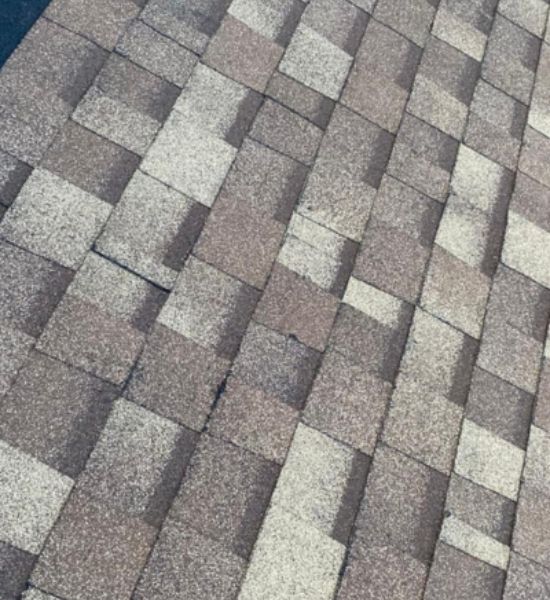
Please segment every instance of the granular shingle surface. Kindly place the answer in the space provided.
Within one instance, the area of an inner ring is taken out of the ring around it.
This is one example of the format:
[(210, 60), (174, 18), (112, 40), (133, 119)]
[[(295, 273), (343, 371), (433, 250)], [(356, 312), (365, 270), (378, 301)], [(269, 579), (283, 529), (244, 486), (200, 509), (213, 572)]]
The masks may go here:
[(550, 0), (53, 0), (0, 70), (0, 600), (550, 600)]

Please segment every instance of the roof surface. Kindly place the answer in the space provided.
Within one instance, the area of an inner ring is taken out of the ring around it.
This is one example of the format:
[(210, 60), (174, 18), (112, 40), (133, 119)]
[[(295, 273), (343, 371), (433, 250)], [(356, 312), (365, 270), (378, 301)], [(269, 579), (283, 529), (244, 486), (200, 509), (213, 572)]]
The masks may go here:
[(0, 438), (0, 598), (34, 600), (546, 600), (550, 598), (550, 344), (550, 38), (545, 39), (549, 4), (536, 0), (53, 0), (0, 72)]

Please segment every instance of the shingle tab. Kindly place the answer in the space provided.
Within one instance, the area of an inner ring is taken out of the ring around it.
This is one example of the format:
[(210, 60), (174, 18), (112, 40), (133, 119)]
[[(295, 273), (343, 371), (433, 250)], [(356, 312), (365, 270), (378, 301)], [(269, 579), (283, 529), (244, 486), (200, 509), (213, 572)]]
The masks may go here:
[(44, 169), (36, 169), (23, 187), (16, 201), (10, 208), (0, 226), (0, 236), (32, 252), (57, 262), (65, 267), (76, 269), (83, 261), (87, 252), (109, 216), (111, 208), (108, 204)]
[(75, 368), (71, 367), (37, 352), (32, 352), (11, 389), (0, 401), (0, 408), (3, 416), (0, 429), (2, 439), (69, 477), (76, 478), (84, 466), (90, 452), (96, 443), (109, 413), (116, 394), (114, 387)]
[(21, 550), (35, 554), (39, 553), (65, 502), (73, 485), (73, 480), (4, 442), (0, 440), (0, 471), (2, 484), (0, 488), (1, 507), (0, 512), (2, 516), (0, 530), (1, 539)]
[(352, 56), (334, 44), (321, 34), (305, 24), (302, 21), (296, 30), (280, 64), (280, 71), (294, 78), (315, 90), (334, 100), (338, 99), (352, 63)]
[(517, 498), (521, 473), (524, 459), (524, 452), (516, 447), (465, 418), (459, 444), (455, 469), (457, 473), (513, 500)]

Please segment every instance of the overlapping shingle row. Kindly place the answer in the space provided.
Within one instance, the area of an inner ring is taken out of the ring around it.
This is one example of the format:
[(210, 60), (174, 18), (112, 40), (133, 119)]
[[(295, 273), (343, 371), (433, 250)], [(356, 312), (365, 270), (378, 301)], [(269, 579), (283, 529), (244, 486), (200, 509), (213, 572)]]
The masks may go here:
[(159, 0), (92, 3), (54, 0), (0, 73), (0, 597), (31, 599), (380, 600), (425, 599), (544, 600), (550, 590), (550, 462), (549, 356), (547, 334), (550, 317), (549, 157), (547, 1), (482, 0)]

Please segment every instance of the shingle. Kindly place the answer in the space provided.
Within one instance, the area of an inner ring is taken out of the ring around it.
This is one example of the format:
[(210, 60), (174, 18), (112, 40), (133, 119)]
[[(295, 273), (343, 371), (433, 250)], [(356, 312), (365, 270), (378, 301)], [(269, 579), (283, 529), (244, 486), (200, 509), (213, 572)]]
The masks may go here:
[(142, 163), (142, 170), (206, 206), (211, 206), (236, 155), (236, 148), (219, 137), (203, 128), (196, 122), (175, 110), (165, 123)]
[[(25, 590), (26, 585), (35, 561), (35, 556), (8, 544), (0, 541), (0, 587), (2, 591), (2, 598), (8, 600), (11, 598), (19, 598), (21, 593)], [(28, 596), (24, 595), (25, 599)]]
[(215, 356), (214, 352), (203, 348), (194, 342), (157, 323), (148, 338), (144, 349), (134, 370), (125, 393), (126, 397), (158, 414), (178, 422), (199, 432), (203, 427), (229, 364), (228, 361)]
[(540, 40), (530, 33), (497, 14), (494, 21), (482, 67), (482, 76), (490, 83), (522, 102), (528, 104), (533, 83), (540, 49)]
[(380, 0), (377, 4), (374, 13), (375, 18), (401, 33), (410, 39), (419, 46), (424, 46), (427, 37), (437, 8), (437, 3), (432, 0), (404, 0), (399, 7), (390, 0)]
[(227, 12), (244, 23), (253, 30), (267, 38), (284, 46), (288, 43), (304, 9), (303, 2), (299, 0), (233, 0)]
[(312, 382), (319, 359), (319, 353), (305, 346), (292, 337), (286, 337), (252, 321), (242, 343), (240, 352), (235, 362), (233, 370), (235, 375), (249, 385), (256, 387), (298, 409), (302, 408)]
[(329, 121), (334, 108), (335, 102), (329, 98), (293, 79), (277, 71), (276, 71), (271, 78), (266, 90), (267, 95), (309, 120), (320, 128), (325, 129)]
[(338, 100), (353, 60), (351, 55), (334, 44), (321, 34), (302, 22), (297, 28), (279, 66), (281, 72), (297, 80), (307, 86), (334, 100)]
[(253, 546), (278, 474), (278, 466), (231, 444), (204, 434), (198, 445), (179, 492), (169, 514), (169, 518), (194, 529), (221, 543), (228, 549), (240, 556), (247, 558)]
[(0, 205), (8, 206), (14, 201), (21, 188), (33, 170), (30, 166), (7, 153), (0, 151)]
[(155, 539), (156, 530), (137, 519), (131, 519), (109, 509), (105, 505), (94, 502), (85, 496), (77, 493), (72, 495), (65, 507), (49, 538), (31, 578), (32, 583), (45, 590), (61, 597), (74, 597), (83, 600), (106, 600), (113, 597), (129, 599)]
[(182, 194), (147, 175), (137, 170), (124, 192), (95, 246), (98, 251), (144, 277), (165, 288), (171, 288), (202, 228), (207, 217), (208, 209), (201, 204), (193, 202)]
[(2, 368), (0, 372), (0, 398), (7, 392), (14, 380), (19, 370), (25, 362), (30, 351), (34, 344), (34, 339), (26, 334), (8, 325), (2, 320), (0, 323), (0, 353), (2, 357)]
[(445, 474), (450, 474), (452, 468), (462, 420), (462, 409), (454, 403), (431, 391), (425, 390), (425, 386), (405, 377), (398, 377), (384, 426), (383, 438), (386, 443), (429, 466)]
[(346, 567), (337, 599), (342, 600), (378, 600), (385, 597), (395, 600), (421, 600), (427, 575), (427, 568), (423, 563), (400, 551), (387, 546), (367, 550), (363, 559), (352, 557)]
[(312, 283), (277, 263), (272, 272), (268, 283), (254, 315), (256, 321), (285, 335), (293, 335), (302, 343), (322, 352), (325, 348), (338, 307), (338, 300), (331, 294), (320, 289)]
[(162, 122), (166, 119), (180, 91), (176, 86), (146, 70), (116, 53), (112, 53), (99, 73), (94, 84), (107, 95), (156, 120)]
[(338, 574), (345, 555), (345, 547), (314, 527), (278, 508), (271, 508), (261, 530), (239, 597), (243, 600), (256, 600), (263, 597), (272, 600), (282, 600), (293, 597), (299, 597), (305, 600), (331, 600), (334, 596), (338, 581)]
[(525, 452), (487, 430), (477, 425), (472, 420), (464, 419), (455, 465), (455, 472), (475, 482), (512, 500), (517, 498)]
[(507, 323), (523, 333), (542, 343), (546, 340), (547, 330), (547, 322), (550, 315), (550, 292), (545, 288), (534, 281), (503, 265), (499, 265), (494, 279), (489, 306), (490, 313), (496, 315), (500, 321)]
[(140, 113), (110, 97), (100, 89), (94, 86), (90, 88), (72, 115), (74, 121), (96, 133), (138, 155), (143, 156), (152, 142), (161, 124), (148, 116)]
[(440, 536), (440, 540), (446, 544), (503, 571), (506, 571), (509, 559), (510, 550), (509, 546), (501, 543), (486, 535), (455, 516), (447, 514), (442, 526)]
[(37, 125), (32, 125), (19, 119), (8, 110), (0, 105), (0, 121), (2, 128), (2, 136), (0, 139), (0, 148), (4, 151), (9, 153), (18, 159), (33, 166), (37, 165), (56, 136), (58, 132), (56, 128), (43, 122)]
[(430, 36), (427, 42), (420, 65), (415, 77), (415, 81), (407, 109), (411, 113), (457, 139), (461, 139), (468, 115), (468, 106), (471, 100), (479, 73), (479, 63), (461, 52), (434, 37)]
[(257, 288), (263, 288), (275, 259), (285, 231), (284, 225), (273, 219), (264, 212), (246, 205), (237, 197), (228, 197), (222, 192), (211, 212), (194, 250), (196, 256), (225, 272)]
[(194, 257), (190, 257), (178, 278), (174, 288), (159, 316), (159, 323), (196, 342), (206, 348), (213, 348), (218, 355), (231, 359), (236, 352), (249, 319), (257, 301), (258, 292), (237, 280)]
[(3, 542), (8, 543), (21, 550), (35, 554), (39, 553), (67, 498), (73, 485), (72, 480), (21, 451), (0, 440), (0, 480), (2, 484), (0, 490), (0, 536)]
[(519, 169), (532, 178), (547, 186), (550, 186), (550, 178), (547, 172), (546, 167), (548, 156), (550, 152), (550, 139), (536, 130), (532, 126), (527, 126), (524, 136), (524, 141), (519, 161)]
[(523, 485), (519, 500), (513, 538), (513, 547), (515, 551), (547, 568), (550, 568), (550, 515), (548, 511), (548, 497)]
[(55, 261), (66, 267), (77, 268), (84, 258), (86, 253), (108, 218), (111, 208), (108, 204), (81, 190), (46, 170), (36, 169), (27, 181), (17, 199), (4, 218), (0, 226), (0, 236), (30, 251)]
[(42, 162), (42, 166), (73, 184), (109, 203), (114, 204), (118, 201), (127, 183), (139, 164), (139, 157), (134, 153), (127, 150), (116, 144), (109, 141), (82, 127), (73, 121), (69, 121), (51, 146)]
[(12, 388), (0, 401), (3, 418), (0, 424), (0, 434), (3, 439), (46, 464), (73, 478), (80, 473), (102, 429), (116, 394), (114, 387), (83, 372), (37, 352), (33, 352), (20, 372)]
[(489, 32), (497, 2), (497, 0), (476, 0), (472, 2), (468, 0), (443, 0), (439, 5), (433, 25), (432, 33), (439, 38), (478, 61), (482, 61)]
[(348, 282), (345, 293), (343, 298), (343, 302), (390, 328), (399, 328), (403, 310), (403, 305), (400, 300), (358, 279), (351, 277)]
[(186, 10), (182, 11), (179, 6), (174, 4), (171, 0), (154, 0), (147, 3), (141, 15), (142, 19), (152, 27), (163, 34), (196, 53), (201, 54), (205, 49), (211, 36), (214, 34), (228, 7), (230, 0), (191, 0), (186, 3)]
[(388, 175), (383, 175), (371, 213), (371, 224), (383, 225), (397, 229), (415, 239), (428, 248), (432, 246), (442, 212), (441, 204)]
[(206, 130), (235, 147), (239, 147), (252, 121), (261, 102), (261, 95), (201, 63), (196, 66), (185, 88), (178, 99), (174, 108), (197, 126)]
[(550, 496), (550, 461), (548, 457), (550, 456), (550, 435), (538, 427), (532, 425), (530, 429), (526, 460), (523, 475), (523, 485), (540, 493)]
[(550, 189), (533, 179), (518, 171), (514, 190), (510, 204), (510, 210), (526, 219), (541, 228), (550, 231)]
[[(48, 132), (54, 132), (61, 128), (86, 88), (79, 89), (79, 95), (73, 99), (63, 97), (62, 89), (65, 81), (56, 79), (56, 69), (65, 67), (68, 80), (72, 68), (81, 68), (78, 63), (71, 66), (70, 59), (65, 55), (71, 52), (78, 56), (78, 48), (67, 46), (64, 41), (70, 41), (71, 32), (61, 29), (62, 36), (55, 37), (57, 26), (51, 22), (52, 48), (48, 49), (52, 63), (52, 80), (43, 79), (42, 66), (38, 60), (29, 63), (34, 53), (46, 52), (45, 48), (40, 48), (33, 36), (35, 29), (41, 30), (40, 19), (12, 55), (3, 68), (0, 77), (2, 87), (0, 91), (0, 105), (6, 113), (26, 124), (36, 133), (47, 134), (46, 138), (50, 138)], [(100, 62), (94, 68), (99, 69)], [(61, 51), (56, 56), (56, 50)], [(26, 80), (26, 87), (22, 82)], [(90, 83), (93, 77), (91, 73)]]
[(548, 358), (544, 358), (542, 364), (537, 393), (538, 397), (535, 406), (533, 418), (533, 423), (547, 431), (550, 431), (550, 366)]
[(356, 52), (368, 21), (367, 15), (345, 0), (311, 0), (304, 11), (300, 23), (312, 29), (349, 54), (353, 56)]
[(427, 42), (415, 80), (415, 82), (420, 74), (424, 79), (432, 82), (463, 104), (468, 106), (472, 98), (479, 75), (479, 63), (446, 43), (439, 40), (435, 37), (430, 37)]
[(68, 289), (68, 295), (90, 303), (94, 305), (105, 313), (129, 323), (139, 330), (147, 334), (166, 298), (166, 294), (149, 283), (130, 272), (94, 253), (89, 253)]
[(324, 355), (322, 365), (315, 380), (304, 411), (304, 421), (313, 427), (369, 455), (373, 454), (377, 439), (391, 392), (390, 384), (364, 371), (362, 367), (354, 363), (334, 350), (330, 349)]
[(469, 396), (466, 408), (466, 415), (469, 419), (513, 444), (525, 449), (527, 441), (533, 403), (533, 398), (525, 392), (483, 370), (476, 368), (473, 375)]
[(466, 264), (435, 244), (433, 250), (423, 289), (421, 304), (423, 308), (432, 314), (456, 327), (465, 333), (476, 339), (480, 337), (491, 284), (490, 278), (479, 271)]
[(443, 515), (443, 508), (447, 486), (447, 478), (440, 473), (384, 445), (379, 445), (376, 450), (363, 501), (356, 523), (356, 534), (352, 549), (352, 555), (364, 557), (375, 548), (387, 546), (405, 552), (417, 560), (427, 563), (431, 560)]
[(539, 37), (543, 37), (546, 24), (546, 19), (548, 12), (548, 3), (543, 0), (527, 0), (521, 7), (511, 0), (504, 0), (498, 4), (498, 12), (528, 31)]
[(529, 560), (514, 552), (512, 552), (503, 599), (505, 600), (543, 600), (547, 597), (550, 586), (550, 571), (538, 564)]
[[(367, 474), (368, 461), (351, 449), (312, 428), (300, 424), (298, 425), (271, 499), (270, 507), (280, 509), (330, 536), (343, 544), (347, 544), (353, 518), (357, 511)], [(347, 512), (352, 516), (351, 522), (346, 518)]]
[(263, 92), (284, 51), (282, 47), (249, 28), (245, 24), (227, 14), (204, 54), (204, 62), (224, 74), (258, 91)]
[(243, 559), (221, 544), (185, 525), (167, 519), (133, 596), (138, 600), (186, 600), (192, 598), (207, 598), (211, 600), (225, 600), (229, 598), (235, 598), (247, 564)]
[(124, 382), (142, 347), (145, 335), (130, 324), (101, 310), (89, 302), (66, 295), (52, 316), (37, 347), (48, 354), (99, 377), (116, 384), (120, 384)]
[(539, 370), (539, 365), (543, 349), (541, 343), (505, 322), (500, 321), (498, 316), (494, 317), (489, 313), (486, 319), (478, 359), (478, 366), (488, 371), (527, 392), (534, 394), (536, 390)]
[(453, 473), (450, 481), (445, 508), (447, 512), (472, 527), (504, 544), (510, 544), (515, 514), (516, 505), (513, 501)]
[(435, 600), (443, 597), (450, 600), (464, 600), (468, 598), (475, 598), (481, 600), (500, 600), (504, 584), (505, 573), (497, 568), (467, 555), (441, 542), (437, 548), (427, 585), (425, 596), (426, 600)]
[(456, 16), (461, 18), (466, 23), (470, 24), (479, 31), (488, 34), (490, 33), (493, 19), (497, 8), (498, 0), (445, 0), (442, 4), (452, 11)]
[(362, 245), (357, 257), (353, 272), (354, 276), (406, 301), (415, 303), (421, 289), (424, 273), (429, 257), (429, 249), (408, 234), (391, 225), (385, 225), (374, 220), (368, 225)]
[(130, 0), (102, 0), (91, 5), (84, 0), (55, 0), (48, 7), (45, 13), (46, 17), (63, 26), (92, 40), (109, 51), (113, 49), (120, 35), (126, 28), (139, 12), (139, 7)]
[(160, 525), (175, 495), (184, 472), (195, 446), (197, 435), (149, 411), (123, 399), (119, 399), (115, 403), (98, 441), (89, 458), (77, 484), (79, 492), (131, 518), (135, 517), (153, 526)]
[[(74, 107), (92, 82), (108, 55), (106, 51), (90, 41), (45, 18), (41, 18), (36, 22), (19, 47), (9, 60), (9, 68), (24, 73), (37, 89), (43, 88), (43, 93), (52, 94), (51, 99), (57, 98), (68, 105)], [(13, 97), (16, 103), (21, 100), (17, 97)], [(25, 115), (19, 114), (20, 119)], [(46, 111), (50, 108), (46, 105)]]
[(454, 139), (411, 115), (405, 114), (401, 126), (388, 167), (388, 174), (392, 175), (436, 200), (444, 201), (448, 192), (450, 176), (455, 160), (458, 149), (458, 143)]
[(510, 211), (503, 252), (503, 262), (509, 266), (519, 271), (543, 285), (548, 286), (550, 282), (547, 274), (550, 256), (547, 250), (549, 232), (544, 230), (514, 211)]
[(117, 43), (116, 50), (119, 54), (168, 81), (180, 87), (184, 86), (198, 58), (193, 53), (159, 33), (142, 21), (135, 21), (125, 32)]
[(512, 176), (510, 172), (493, 161), (472, 150), (461, 143), (453, 173), (452, 184), (452, 193), (470, 204), (480, 211), (489, 213), (506, 198), (510, 197), (512, 186)]
[[(31, 165), (36, 164), (42, 156), (45, 145), (49, 144), (59, 129), (69, 116), (74, 106), (60, 94), (63, 82), (56, 81), (55, 76), (56, 62), (66, 60), (50, 51), (50, 58), (53, 62), (52, 67), (52, 82), (43, 81), (39, 71), (43, 67), (37, 59), (30, 62), (33, 53), (46, 52), (32, 43), (32, 29), (4, 66), (0, 75), (0, 106), (2, 113), (3, 129), (2, 146), (7, 152)], [(26, 131), (28, 140), (14, 138), (18, 132)], [(55, 32), (52, 32), (52, 47), (55, 47)], [(64, 64), (69, 72), (71, 68), (70, 64)], [(37, 72), (32, 71), (36, 64)], [(36, 23), (35, 28), (41, 27)]]
[(491, 277), (498, 263), (506, 222), (506, 214), (512, 187), (512, 173), (467, 147), (461, 145), (451, 184), (451, 193), (436, 236), (437, 243), (465, 263)]
[(144, 171), (207, 206), (211, 206), (235, 156), (237, 150), (225, 141), (203, 130), (195, 124), (190, 122), (175, 110), (167, 121), (143, 162)]
[(394, 137), (375, 125), (344, 108), (336, 107), (320, 148), (318, 155), (299, 204), (298, 210), (302, 215), (355, 241), (360, 241), (369, 216), (376, 189), (379, 185), (391, 151)]
[(455, 257), (471, 267), (491, 277), (498, 263), (504, 228), (506, 211), (503, 203), (495, 215), (480, 211), (470, 204), (466, 199), (459, 196), (451, 195), (449, 199), (436, 236), (436, 243)]
[(17, 330), (13, 335), (14, 348), (21, 345), (28, 346), (25, 340), (26, 336), (38, 337), (64, 293), (73, 276), (73, 271), (5, 242), (0, 242), (0, 303), (2, 307), (2, 319), (3, 325)]
[(299, 214), (295, 213), (287, 230), (286, 237), (278, 257), (278, 262), (303, 277), (311, 281), (321, 288), (337, 296), (341, 295), (352, 268), (357, 246), (348, 239), (306, 218)]
[(470, 107), (470, 115), (465, 134), (464, 141), (474, 149), (510, 169), (515, 169), (517, 163), (521, 142), (524, 127), (527, 121), (527, 107), (523, 104), (481, 79), (479, 79)]
[(464, 334), (429, 314), (417, 308), (414, 317), (403, 358), (400, 367), (401, 375), (414, 380), (435, 395), (444, 397), (459, 405), (463, 405), (466, 399), (470, 382), (477, 346), (476, 342)]
[(331, 336), (329, 344), (351, 361), (362, 366), (366, 371), (375, 375), (386, 381), (392, 382), (395, 377), (402, 352), (410, 320), (410, 310), (403, 305), (403, 309), (399, 319), (399, 326), (395, 328), (391, 327), (360, 311), (348, 305), (343, 305), (339, 310)]
[(413, 80), (413, 76), (420, 58), (420, 50), (416, 45), (376, 20), (372, 19), (369, 23), (342, 96), (342, 102), (357, 112), (391, 132), (397, 131)]
[(283, 463), (297, 423), (299, 415), (298, 411), (285, 404), (278, 399), (270, 396), (260, 389), (249, 386), (234, 378), (230, 378), (209, 423), (209, 430), (214, 436), (218, 436), (230, 441), (238, 446), (262, 456), (268, 460), (279, 463)]
[[(546, 44), (542, 44), (537, 70), (534, 90), (532, 95), (528, 121), (531, 126), (547, 136), (550, 136), (550, 121), (547, 107), (550, 96), (548, 90), (548, 84), (550, 80), (550, 53)], [(539, 3), (544, 6), (547, 12), (549, 7), (542, 1)]]
[(249, 135), (257, 141), (294, 159), (308, 165), (313, 163), (322, 135), (322, 130), (311, 123), (272, 100), (267, 99), (257, 115)]
[(265, 212), (280, 222), (286, 223), (290, 218), (295, 203), (304, 183), (307, 171), (305, 166), (246, 137), (223, 185), (223, 193), (229, 197), (236, 197), (242, 203)]

